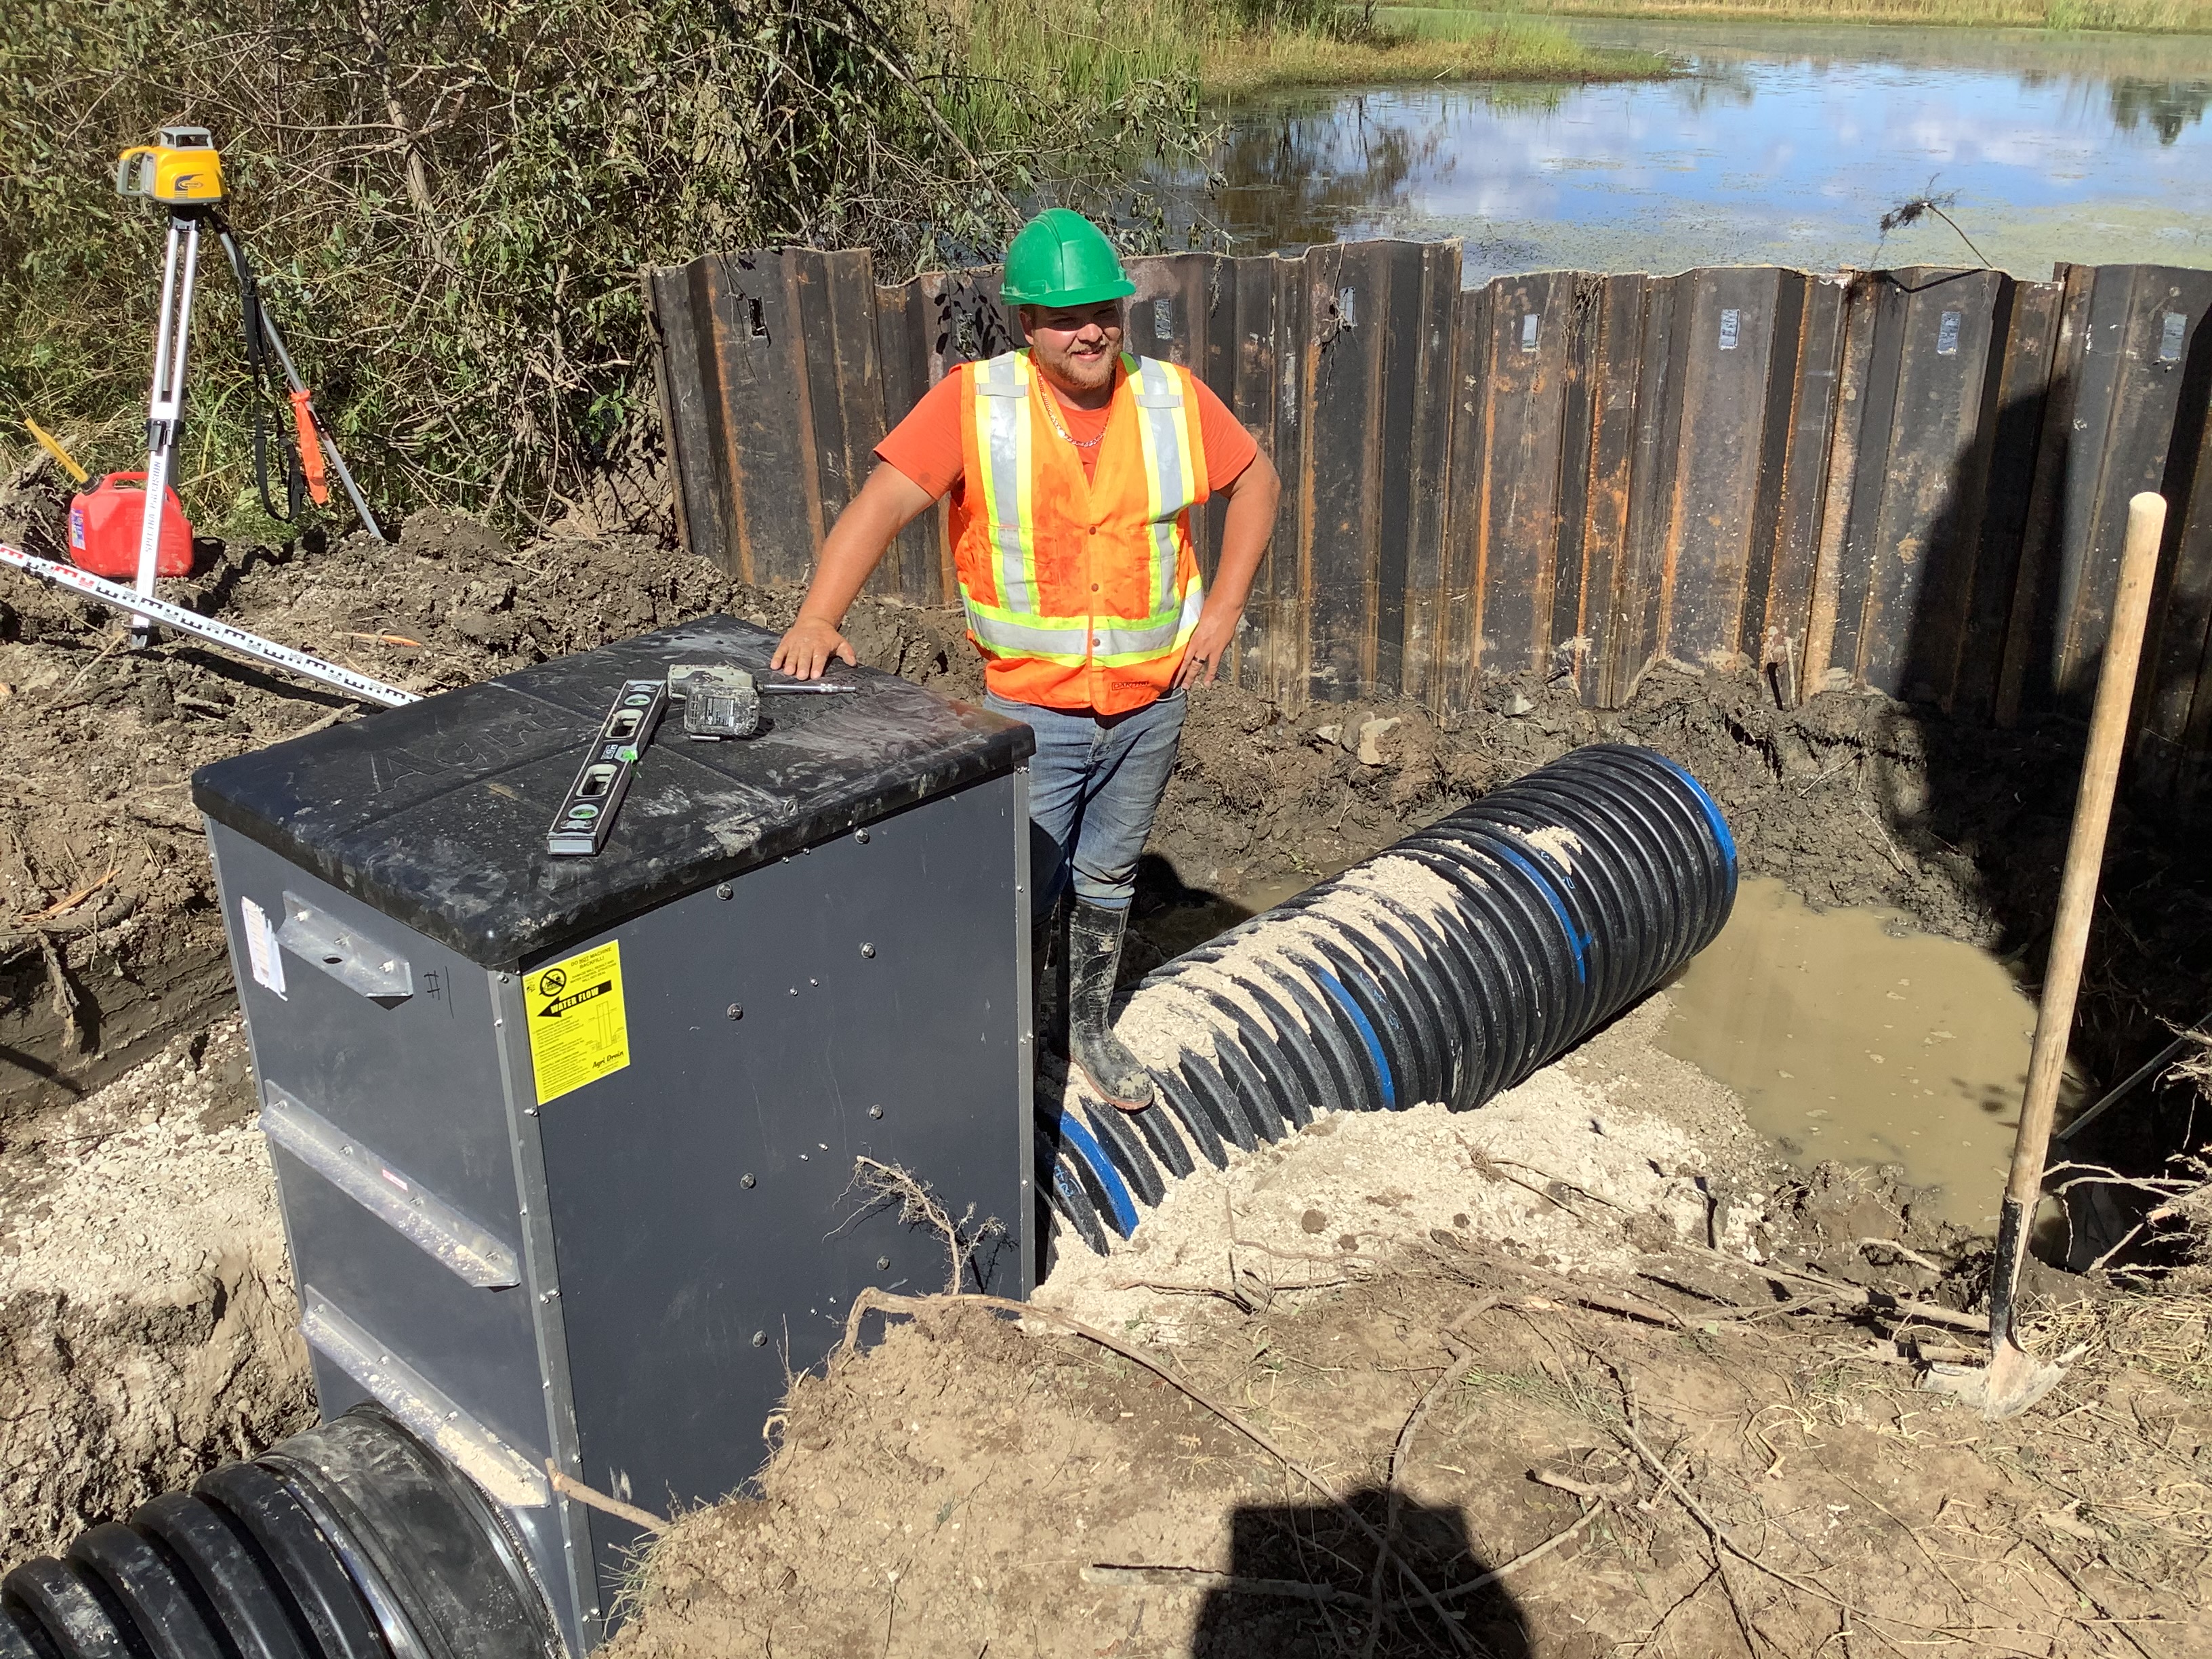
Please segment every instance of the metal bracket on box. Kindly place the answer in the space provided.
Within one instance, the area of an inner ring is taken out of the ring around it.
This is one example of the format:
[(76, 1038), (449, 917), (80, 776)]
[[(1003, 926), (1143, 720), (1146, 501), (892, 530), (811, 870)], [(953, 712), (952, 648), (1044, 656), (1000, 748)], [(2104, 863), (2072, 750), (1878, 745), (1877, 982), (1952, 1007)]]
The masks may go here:
[(277, 1085), (267, 1083), (259, 1124), (270, 1139), (472, 1286), (495, 1290), (518, 1285), (522, 1279), (516, 1252), (486, 1230)]
[(278, 945), (365, 998), (389, 1006), (412, 996), (411, 967), (404, 957), (354, 931), (289, 890), (283, 895), (286, 919), (276, 933)]
[(406, 1428), (440, 1451), (496, 1501), (511, 1508), (541, 1508), (551, 1501), (550, 1486), (542, 1469), (454, 1402), (427, 1378), (386, 1350), (379, 1340), (334, 1306), (311, 1285), (301, 1285), (304, 1314), (300, 1328), (308, 1343), (368, 1392)]

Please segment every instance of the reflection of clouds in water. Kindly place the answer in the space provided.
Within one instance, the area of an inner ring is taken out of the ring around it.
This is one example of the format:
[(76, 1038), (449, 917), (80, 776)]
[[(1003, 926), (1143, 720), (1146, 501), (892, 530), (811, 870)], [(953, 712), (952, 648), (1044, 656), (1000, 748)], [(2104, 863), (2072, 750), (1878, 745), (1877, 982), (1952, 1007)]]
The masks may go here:
[[(1215, 163), (1214, 210), (1244, 247), (1321, 240), (1386, 225), (1408, 234), (1479, 234), (1484, 223), (1570, 227), (1623, 237), (1639, 221), (1674, 246), (1701, 224), (1711, 232), (1686, 262), (1778, 258), (1814, 261), (1824, 234), (1836, 261), (1866, 258), (1879, 214), (1940, 175), (1940, 190), (1957, 192), (1978, 234), (2047, 208), (2115, 210), (2212, 225), (2212, 143), (2203, 118), (2212, 82), (1843, 62), (1828, 70), (1802, 61), (1736, 63), (1680, 82), (1547, 88), (1455, 87), (1307, 98), (1235, 120)], [(1631, 267), (1656, 262), (1624, 246), (1618, 258)]]

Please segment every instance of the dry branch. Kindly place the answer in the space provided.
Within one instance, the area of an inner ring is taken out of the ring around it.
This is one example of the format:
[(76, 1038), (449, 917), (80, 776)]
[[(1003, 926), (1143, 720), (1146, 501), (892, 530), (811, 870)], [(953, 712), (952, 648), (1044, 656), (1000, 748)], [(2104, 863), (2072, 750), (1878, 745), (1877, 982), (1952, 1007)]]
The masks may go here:
[(957, 1223), (927, 1186), (904, 1169), (864, 1155), (855, 1158), (854, 1183), (872, 1200), (898, 1200), (900, 1220), (904, 1225), (927, 1224), (941, 1237), (948, 1253), (949, 1262), (946, 1295), (959, 1295), (976, 1244), (1000, 1230), (1000, 1223), (988, 1219), (969, 1235), (967, 1229), (973, 1225), (974, 1206)]
[[(1080, 1568), (1081, 1581), (1102, 1586), (1243, 1594), (1360, 1607), (1374, 1605), (1358, 1592), (1302, 1580), (1263, 1578), (1175, 1565), (1121, 1565), (1100, 1564)], [(1571, 1540), (1605, 1510), (1601, 1503), (1583, 1512), (1573, 1522), (1516, 1557), (1471, 1579), (1443, 1588), (1436, 1593), (1437, 1601), (1456, 1601), (1476, 1593), (1546, 1558)], [(1411, 1613), (1425, 1604), (1414, 1597), (1379, 1605), (1378, 1613), (1391, 1614)]]
[(1221, 1592), (1365, 1607), (1368, 1600), (1356, 1592), (1299, 1580), (1263, 1578), (1182, 1566), (1093, 1565), (1081, 1568), (1079, 1575), (1084, 1583), (1116, 1588), (1163, 1589), (1187, 1592)]
[[(1545, 1558), (1576, 1535), (1606, 1510), (1605, 1503), (1599, 1502), (1583, 1512), (1573, 1522), (1517, 1556), (1474, 1578), (1446, 1587), (1437, 1594), (1440, 1601), (1454, 1601), (1472, 1595)], [(1393, 1613), (1411, 1611), (1415, 1604), (1408, 1601), (1391, 1603), (1382, 1610)]]
[(604, 1493), (562, 1473), (550, 1457), (544, 1465), (552, 1489), (557, 1493), (615, 1516), (648, 1532), (659, 1532), (670, 1525), (667, 1520), (651, 1512)]
[[(1409, 1413), (1393, 1446), (1386, 1477), (1385, 1516), (1370, 1580), (1369, 1595), (1379, 1611), (1369, 1622), (1361, 1650), (1363, 1659), (1370, 1659), (1380, 1640), (1382, 1599), (1384, 1577), (1395, 1555), (1395, 1544), (1404, 1495), (1400, 1478), (1417, 1433), (1433, 1401), (1461, 1382), (1477, 1361), (1480, 1351), (1470, 1346), (1424, 1390)], [(1482, 1298), (1461, 1316), (1461, 1321), (1478, 1316), (1500, 1299), (1494, 1296)]]
[[(923, 1310), (970, 1306), (993, 1309), (1051, 1324), (1116, 1353), (1150, 1371), (1260, 1447), (1326, 1499), (1378, 1548), (1385, 1547), (1382, 1534), (1328, 1480), (1293, 1456), (1225, 1404), (1179, 1375), (1164, 1359), (1053, 1309), (1000, 1297), (980, 1295), (897, 1296), (866, 1286), (855, 1298), (847, 1321), (845, 1345), (848, 1351), (857, 1350), (860, 1323), (868, 1311), (914, 1313)], [(1471, 1643), (1443, 1607), (1433, 1590), (1401, 1563), (1401, 1569), (1424, 1603), (1437, 1614), (1462, 1651), (1472, 1651)]]

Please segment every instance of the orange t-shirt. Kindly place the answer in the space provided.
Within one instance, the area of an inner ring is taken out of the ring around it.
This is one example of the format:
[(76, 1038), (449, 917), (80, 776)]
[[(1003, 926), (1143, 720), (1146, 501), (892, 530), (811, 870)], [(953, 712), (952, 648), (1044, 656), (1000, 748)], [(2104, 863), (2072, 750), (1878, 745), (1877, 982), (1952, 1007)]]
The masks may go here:
[[(936, 498), (962, 489), (963, 467), (958, 376), (948, 373), (875, 448), (874, 454)], [(1239, 477), (1257, 454), (1257, 443), (1214, 392), (1194, 377), (1210, 492), (1218, 493)], [(1103, 434), (1111, 404), (1094, 410), (1073, 406), (1055, 395), (1056, 409), (1072, 441), (1089, 440)], [(1098, 448), (1078, 446), (1087, 477), (1095, 474)]]

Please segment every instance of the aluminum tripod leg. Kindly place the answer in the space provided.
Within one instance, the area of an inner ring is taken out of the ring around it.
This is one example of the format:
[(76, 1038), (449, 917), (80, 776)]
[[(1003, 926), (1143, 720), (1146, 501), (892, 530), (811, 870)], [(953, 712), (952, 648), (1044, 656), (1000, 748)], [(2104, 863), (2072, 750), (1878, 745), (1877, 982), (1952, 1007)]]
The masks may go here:
[[(182, 428), (185, 384), (200, 230), (199, 215), (172, 214), (169, 226), (147, 426), (149, 454), (135, 588), (138, 597), (150, 599), (155, 592), (160, 539)], [(144, 648), (152, 637), (153, 618), (145, 613), (135, 613), (131, 630), (132, 649)]]
[[(323, 426), (319, 411), (315, 411), (315, 428), (321, 449), (342, 483), (364, 527), (379, 541), (389, 541), (373, 514), (331, 437)], [(263, 334), (276, 354), (289, 391), (301, 393), (307, 390), (273, 319), (269, 315), (265, 304), (258, 302)], [(251, 288), (258, 293), (240, 245), (227, 228), (217, 233), (231, 264), (242, 298)]]

